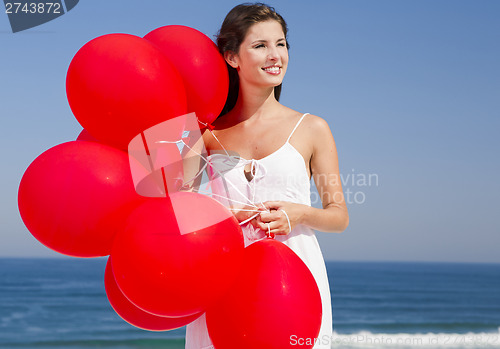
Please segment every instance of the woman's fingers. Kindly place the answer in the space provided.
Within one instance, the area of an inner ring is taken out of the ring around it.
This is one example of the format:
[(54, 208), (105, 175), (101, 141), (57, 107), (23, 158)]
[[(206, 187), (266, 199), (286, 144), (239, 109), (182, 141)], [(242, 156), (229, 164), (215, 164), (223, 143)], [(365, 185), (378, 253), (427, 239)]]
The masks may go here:
[(250, 220), (250, 223), (256, 228), (260, 228), (259, 221), (260, 223), (260, 218), (258, 214), (257, 216)]
[(267, 207), (263, 204), (265, 203), (258, 203), (257, 206), (258, 210), (263, 211), (268, 211)]
[(277, 210), (282, 207), (283, 203), (280, 201), (267, 201), (263, 203), (266, 208), (270, 210)]
[(264, 222), (260, 220), (257, 220), (257, 227), (267, 233), (270, 231), (270, 233), (278, 235), (286, 235), (290, 233), (287, 221), (283, 224), (282, 220), (276, 220), (268, 222)]
[(281, 216), (279, 211), (274, 211), (270, 212), (263, 212), (259, 215), (261, 220), (266, 223), (274, 221), (280, 218), (280, 216)]
[[(293, 227), (300, 223), (303, 212), (303, 205), (286, 201), (267, 201), (262, 203), (268, 211), (260, 213), (259, 218), (262, 223), (271, 223), (271, 232), (276, 234), (285, 235), (290, 233)], [(267, 231), (267, 226), (259, 223), (258, 228)]]
[(280, 209), (284, 203), (280, 201), (267, 201), (262, 204), (257, 205), (260, 211), (263, 211), (255, 218), (250, 221), (252, 225), (256, 228), (263, 230), (264, 232), (279, 235), (286, 235), (290, 233), (290, 227), (288, 221), (285, 217), (283, 212)]

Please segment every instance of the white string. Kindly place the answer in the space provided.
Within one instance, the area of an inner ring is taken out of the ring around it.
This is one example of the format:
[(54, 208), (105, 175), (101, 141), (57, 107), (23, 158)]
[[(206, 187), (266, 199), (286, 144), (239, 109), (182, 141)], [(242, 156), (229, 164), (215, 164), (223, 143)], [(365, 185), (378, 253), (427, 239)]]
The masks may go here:
[(222, 148), (225, 152), (228, 157), (230, 157), (229, 153), (228, 152), (222, 144), (215, 135), (209, 127), (208, 129), (208, 123), (205, 123), (199, 120), (197, 121), (206, 127), (207, 127), (207, 129), (217, 141)]
[[(232, 208), (228, 208), (229, 210), (234, 211), (240, 211), (253, 212), (257, 212), (257, 213), (245, 220), (239, 223), (241, 225), (242, 225), (250, 221), (259, 215), (259, 214), (263, 211), (259, 209), (255, 210), (248, 209)], [(244, 204), (242, 202), (220, 195), (213, 193), (205, 192), (201, 194), (209, 194), (223, 198), (237, 203)]]
[[(210, 194), (214, 196), (220, 197), (221, 198), (226, 199), (235, 203), (243, 205), (246, 205), (246, 203), (221, 195), (206, 191), (201, 194)], [(255, 212), (257, 211), (255, 210), (250, 210)], [(231, 209), (234, 210), (238, 210), (236, 209)], [(257, 207), (256, 205), (255, 207)]]
[(259, 212), (255, 214), (247, 219), (241, 222), (240, 221), (240, 225), (242, 225), (250, 221), (259, 215), (260, 215), (260, 210)]
[[(194, 177), (189, 180), (184, 182), (183, 187), (185, 184), (195, 180), (199, 175), (203, 173), (204, 170), (208, 165), (210, 161), (201, 154), (197, 152), (193, 149), (181, 139), (182, 140), (174, 141), (159, 141), (156, 143), (176, 143), (180, 142), (182, 143), (196, 154), (205, 161), (205, 163), (202, 168)], [(253, 202), (242, 193), (239, 190), (233, 183), (226, 178), (224, 178), (223, 174), (213, 166), (211, 166), (212, 169), (216, 171), (218, 175), (225, 179), (237, 192), (247, 200), (250, 205), (250, 206), (254, 206), (255, 208), (259, 208)], [(225, 199), (230, 200), (232, 200), (228, 197), (224, 197)], [(229, 154), (228, 157), (232, 158)]]
[[(239, 223), (241, 225), (245, 224), (253, 219), (259, 215), (263, 211), (259, 210), (245, 210), (246, 211), (251, 211), (255, 212), (257, 211), (257, 213), (245, 220)], [(228, 152), (223, 145), (215, 135), (210, 128), (207, 128), (207, 129), (219, 144), (225, 152), (228, 157), (232, 158), (232, 156), (230, 156)], [(247, 197), (247, 200), (249, 200), (251, 205), (257, 208), (259, 207), (254, 204), (255, 200), (255, 182), (253, 186), (252, 187), (248, 181), (247, 180), (247, 184), (252, 190), (253, 188), (252, 199), (254, 200), (250, 201)], [(250, 169), (252, 176), (254, 176), (254, 162), (252, 158), (251, 169)], [(228, 182), (242, 195), (246, 198), (246, 196), (242, 194), (227, 178), (223, 179)], [(263, 203), (261, 202), (262, 206), (269, 212)], [(207, 126), (207, 124), (200, 121), (198, 121), (206, 126)], [(269, 225), (268, 223), (269, 236), (270, 236), (270, 232)], [(216, 170), (219, 175), (221, 173), (220, 172)], [(228, 199), (230, 198), (225, 198)]]
[[(246, 205), (243, 202), (224, 196), (210, 192), (206, 191), (198, 191), (198, 193), (203, 194), (211, 195), (219, 197), (235, 203)], [(263, 211), (256, 209), (256, 210), (237, 208), (228, 208), (229, 210), (240, 211), (257, 212), (261, 212)], [(258, 206), (253, 205), (256, 207)]]
[[(250, 187), (253, 191), (252, 200), (248, 198), (237, 189), (235, 185), (230, 182), (227, 178), (224, 178), (224, 180), (230, 183), (237, 191), (237, 192), (248, 200), (252, 206), (257, 207), (254, 203), (255, 201), (255, 182), (252, 187), (248, 181), (247, 181), (246, 185)], [(207, 129), (216, 140), (225, 152), (228, 157), (232, 159), (233, 159), (233, 156), (231, 156), (223, 145), (209, 127)], [(251, 168), (251, 172), (252, 176), (254, 176), (253, 171), (254, 173), (254, 161), (252, 158)], [(198, 121), (206, 126), (207, 126), (207, 124), (200, 121)], [(222, 176), (219, 171), (216, 170), (218, 174)], [(265, 207), (263, 204), (262, 205)]]
[(291, 226), (290, 221), (288, 215), (284, 209), (280, 209), (285, 215), (288, 223), (289, 229), (289, 233), (290, 233), (292, 229), (291, 230)]
[(212, 131), (213, 130), (209, 130), (209, 131), (212, 135), (217, 141), (221, 146), (225, 152), (227, 156), (230, 156), (228, 152), (222, 144), (215, 135)]
[[(210, 192), (204, 192), (208, 195), (217, 196), (229, 201), (240, 204), (252, 206), (256, 208), (255, 210), (247, 209), (242, 209), (228, 208), (233, 211), (237, 211), (258, 212), (242, 222), (238, 223), (242, 225), (247, 223), (259, 215), (262, 211), (255, 203), (255, 182), (252, 186), (247, 180), (247, 184), (252, 191), (252, 200), (245, 195), (229, 180), (214, 166), (209, 166), (215, 172), (235, 189), (235, 191), (246, 199), (247, 203), (243, 202), (221, 195)], [(186, 181), (183, 181), (183, 187), (187, 184), (193, 181), (200, 176), (210, 163), (210, 160), (194, 150), (182, 139), (175, 141), (157, 141), (157, 143), (181, 143), (190, 150), (201, 158), (204, 162), (204, 164), (200, 170), (190, 179)], [(223, 149), (229, 159), (233, 161), (237, 156), (231, 156), (227, 150), (208, 126), (208, 124), (198, 120), (198, 122), (207, 127), (207, 129)], [(251, 173), (254, 179), (255, 178), (254, 171), (254, 161), (252, 158), (251, 169)], [(269, 223), (267, 223), (268, 229), (268, 235), (270, 238), (271, 235)], [(261, 201), (261, 203), (268, 213), (269, 211)], [(203, 194), (200, 190), (199, 193)]]
[(256, 210), (244, 209), (240, 209), (239, 209), (236, 208), (231, 210), (235, 210), (242, 211), (255, 212), (263, 212), (260, 210)]

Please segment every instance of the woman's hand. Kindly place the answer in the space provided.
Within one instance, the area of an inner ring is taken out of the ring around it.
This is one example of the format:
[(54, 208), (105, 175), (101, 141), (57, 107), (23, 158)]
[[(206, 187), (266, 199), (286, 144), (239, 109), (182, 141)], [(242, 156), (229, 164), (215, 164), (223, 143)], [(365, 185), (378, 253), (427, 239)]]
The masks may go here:
[(242, 207), (240, 207), (234, 210), (233, 213), (238, 222), (242, 222), (247, 220), (256, 215), (257, 216), (249, 221), (255, 228), (259, 228), (257, 224), (257, 219), (259, 216), (259, 212), (257, 211), (261, 211), (265, 212), (267, 210), (260, 204), (257, 204), (253, 205), (246, 205)]
[(263, 203), (266, 209), (271, 212), (263, 212), (258, 216), (256, 218), (254, 226), (259, 228), (268, 233), (270, 228), (270, 234), (283, 235), (288, 235), (294, 227), (301, 223), (301, 221), (304, 211), (305, 205), (284, 201), (267, 201)]

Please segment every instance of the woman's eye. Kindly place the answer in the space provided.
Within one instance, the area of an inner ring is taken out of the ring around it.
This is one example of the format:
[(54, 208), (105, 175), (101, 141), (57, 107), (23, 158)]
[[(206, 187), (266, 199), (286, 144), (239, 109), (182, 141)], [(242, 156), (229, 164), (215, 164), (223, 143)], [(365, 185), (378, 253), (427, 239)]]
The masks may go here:
[(279, 43), (278, 46), (284, 47), (286, 45), (283, 43)]
[(255, 46), (255, 48), (260, 48), (265, 46), (262, 44), (258, 44), (260, 45)]

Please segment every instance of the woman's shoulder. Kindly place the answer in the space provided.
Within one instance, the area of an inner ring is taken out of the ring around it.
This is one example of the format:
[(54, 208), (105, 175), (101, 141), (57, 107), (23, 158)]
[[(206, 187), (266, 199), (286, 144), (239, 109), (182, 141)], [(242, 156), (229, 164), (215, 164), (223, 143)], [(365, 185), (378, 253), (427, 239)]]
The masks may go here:
[(328, 124), (325, 119), (317, 115), (309, 113), (304, 113), (306, 114), (302, 122), (303, 122), (313, 129), (320, 129), (324, 128), (328, 126)]
[[(331, 131), (328, 123), (325, 119), (320, 116), (314, 114), (306, 113), (301, 122), (301, 127), (297, 127), (297, 131), (294, 133), (298, 133), (297, 138), (302, 139), (303, 142), (309, 144), (310, 149), (316, 149), (323, 146), (328, 143), (333, 139), (333, 135)], [(303, 113), (298, 117), (302, 117)]]
[(294, 111), (296, 115), (296, 121), (301, 119), (302, 128), (306, 129), (308, 133), (313, 134), (317, 134), (318, 132), (322, 133), (326, 130), (329, 130), (329, 126), (326, 120), (318, 115), (312, 114), (307, 112), (305, 113)]

